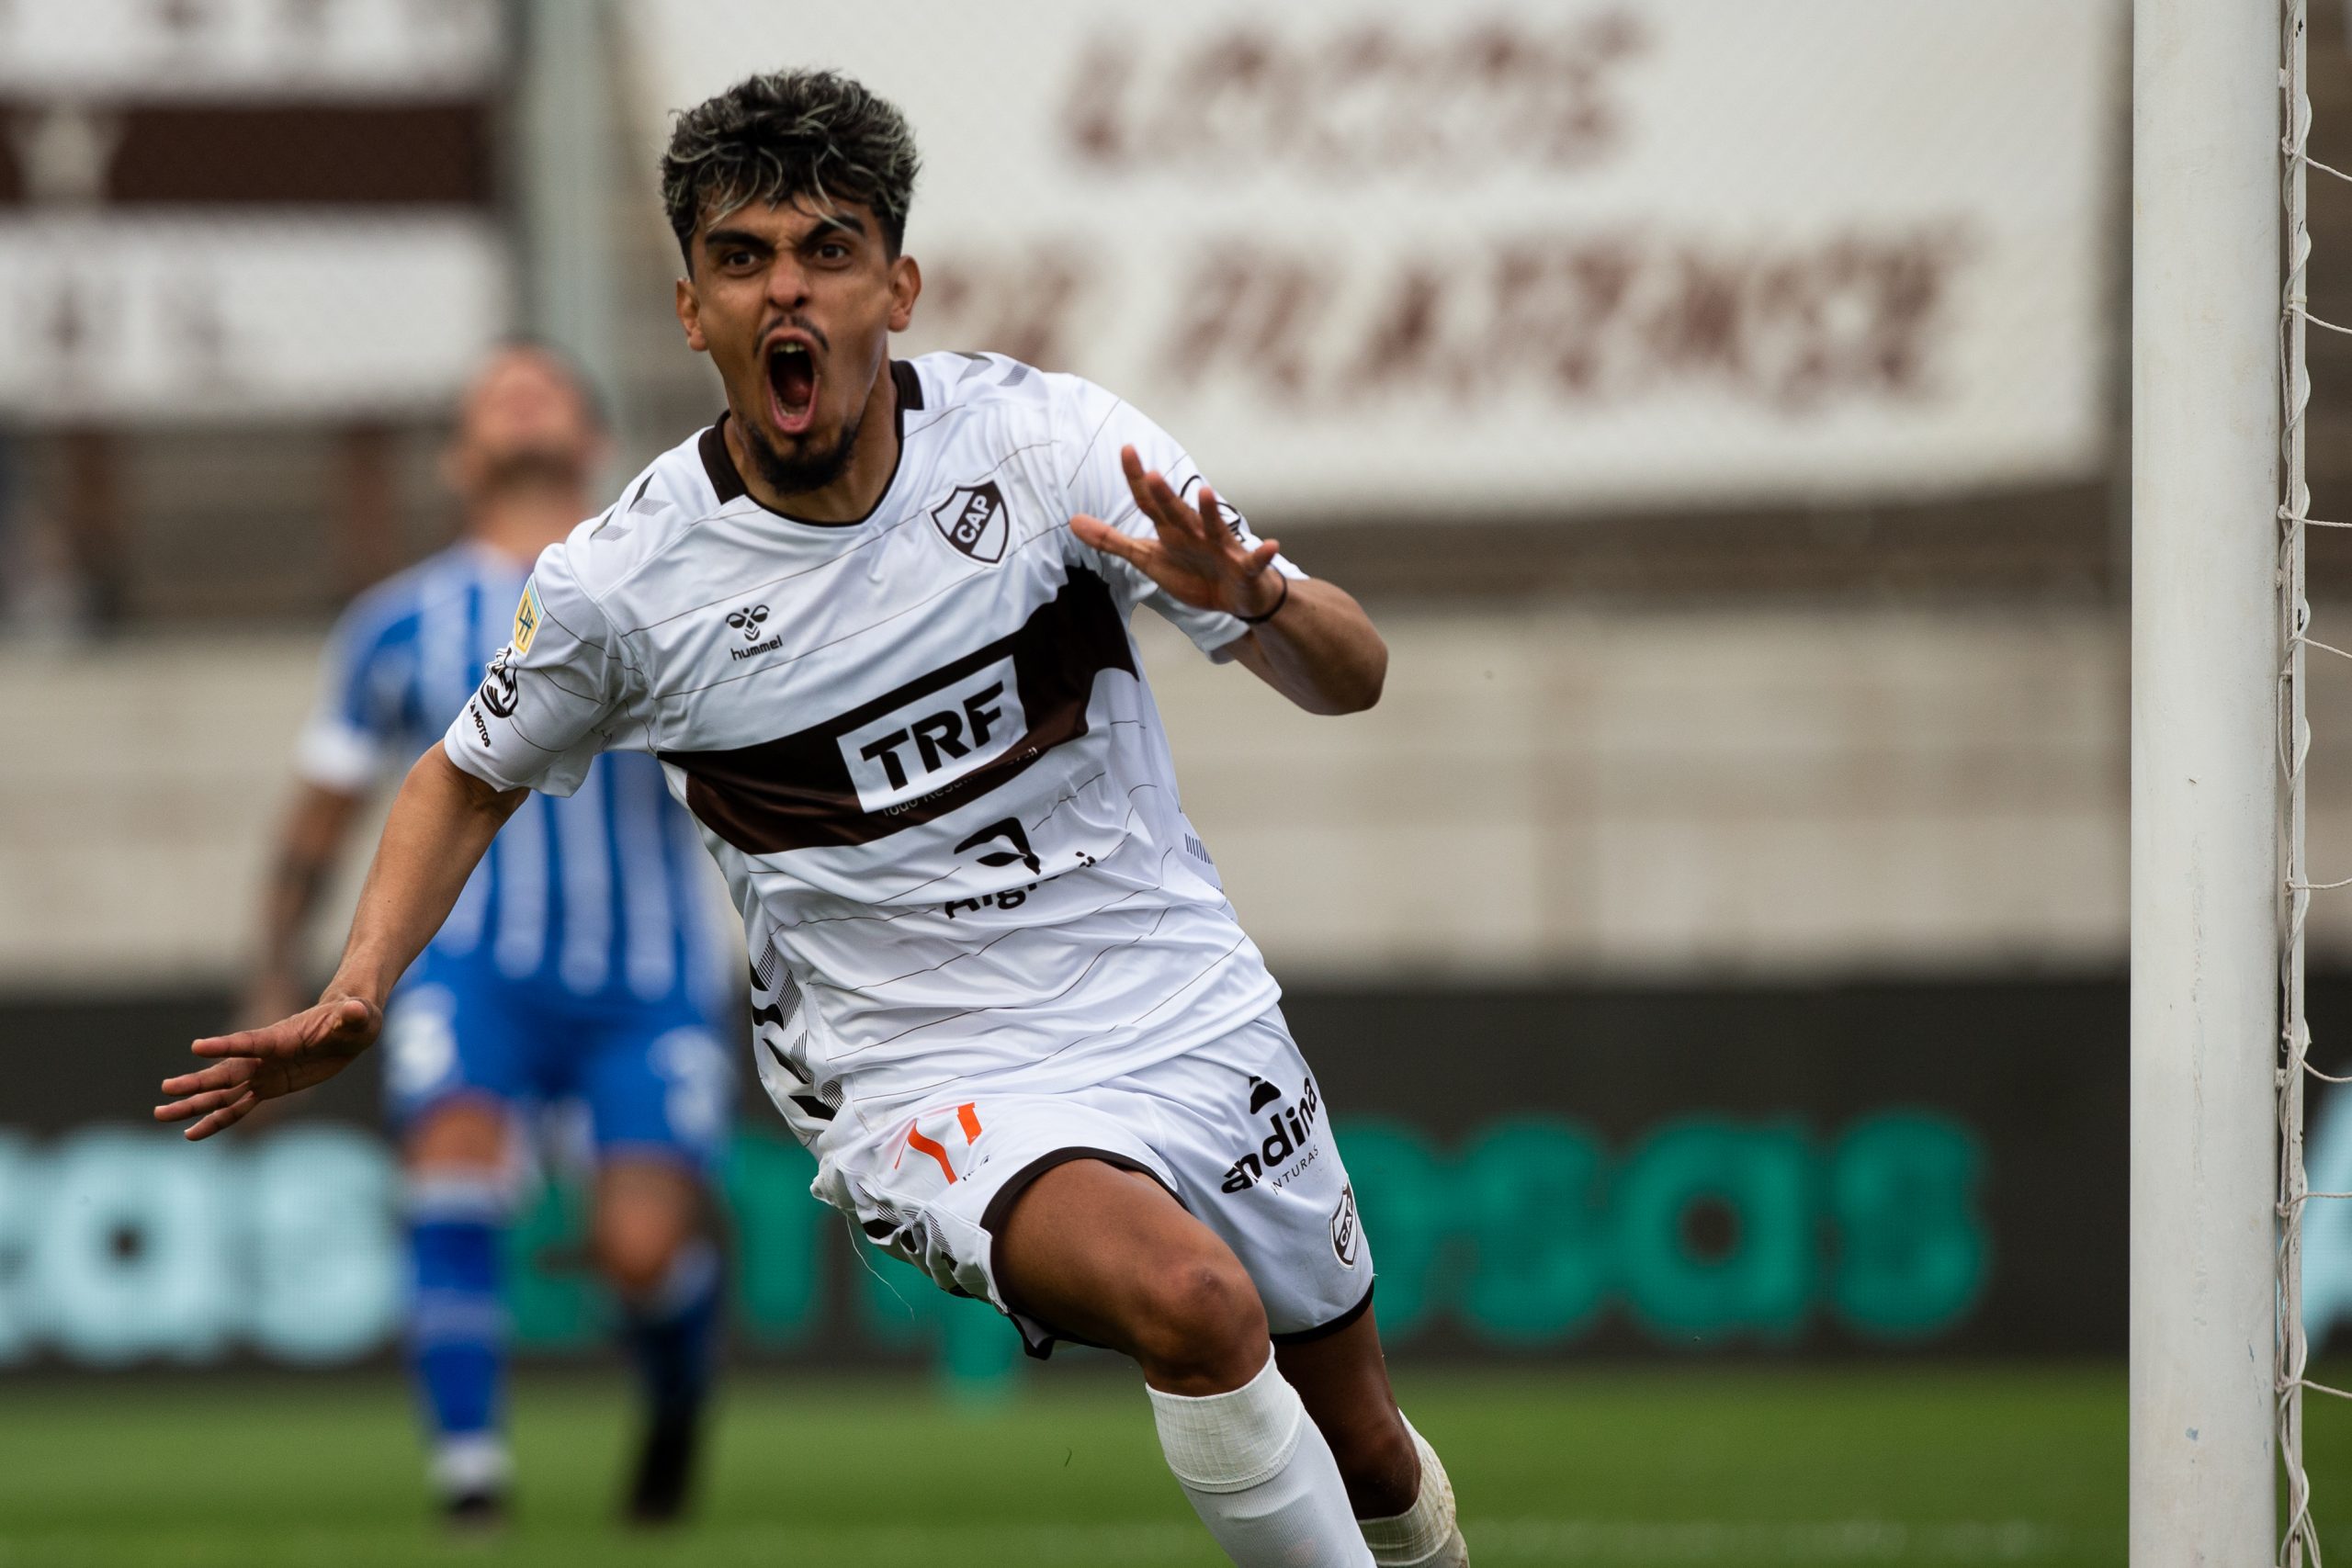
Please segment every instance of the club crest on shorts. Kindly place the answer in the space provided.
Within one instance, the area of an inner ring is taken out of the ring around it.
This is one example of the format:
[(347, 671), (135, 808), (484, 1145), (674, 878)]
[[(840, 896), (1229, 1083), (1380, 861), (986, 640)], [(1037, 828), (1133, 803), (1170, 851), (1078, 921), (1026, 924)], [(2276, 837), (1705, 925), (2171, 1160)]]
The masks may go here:
[(1335, 1255), (1342, 1266), (1351, 1269), (1356, 1266), (1361, 1254), (1361, 1232), (1351, 1184), (1344, 1186), (1340, 1201), (1329, 1220), (1330, 1237)]
[(967, 556), (991, 565), (1003, 558), (1009, 528), (1005, 514), (1005, 503), (996, 482), (989, 481), (973, 486), (959, 487), (929, 513), (945, 538)]

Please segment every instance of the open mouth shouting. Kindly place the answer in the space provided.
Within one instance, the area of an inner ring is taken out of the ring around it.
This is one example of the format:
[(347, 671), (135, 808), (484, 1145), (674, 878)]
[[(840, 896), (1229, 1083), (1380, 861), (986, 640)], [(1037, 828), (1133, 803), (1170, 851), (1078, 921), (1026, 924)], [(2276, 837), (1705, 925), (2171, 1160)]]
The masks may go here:
[(815, 355), (820, 345), (805, 330), (784, 333), (769, 342), (764, 357), (769, 400), (768, 416), (774, 428), (784, 436), (796, 439), (805, 436), (813, 425), (819, 378)]

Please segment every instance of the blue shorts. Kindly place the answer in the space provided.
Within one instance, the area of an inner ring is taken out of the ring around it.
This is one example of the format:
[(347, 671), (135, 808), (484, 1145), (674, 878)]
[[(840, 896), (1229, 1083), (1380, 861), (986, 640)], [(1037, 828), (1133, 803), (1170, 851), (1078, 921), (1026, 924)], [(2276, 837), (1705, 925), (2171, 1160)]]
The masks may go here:
[(519, 1112), (570, 1100), (585, 1106), (598, 1159), (643, 1155), (677, 1159), (707, 1173), (724, 1152), (733, 1108), (735, 1067), (703, 1008), (684, 991), (662, 1002), (579, 998), (552, 981), (514, 982), (485, 964), (437, 962), (428, 953), (393, 995), (381, 1040), (388, 1107), (397, 1127), (458, 1097), (485, 1099)]

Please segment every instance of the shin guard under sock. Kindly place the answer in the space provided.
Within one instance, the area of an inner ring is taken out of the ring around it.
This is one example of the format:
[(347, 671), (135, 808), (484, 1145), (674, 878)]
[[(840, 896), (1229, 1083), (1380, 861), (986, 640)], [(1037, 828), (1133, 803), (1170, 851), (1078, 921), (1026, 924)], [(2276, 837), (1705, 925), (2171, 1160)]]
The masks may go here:
[(1265, 1367), (1249, 1384), (1229, 1393), (1193, 1398), (1149, 1390), (1164, 1453), (1194, 1508), (1218, 1543), (1240, 1568), (1369, 1568), (1371, 1558), (1353, 1517), (1336, 1461), (1319, 1429), (1308, 1418), (1296, 1393), (1279, 1374), (1270, 1348)]

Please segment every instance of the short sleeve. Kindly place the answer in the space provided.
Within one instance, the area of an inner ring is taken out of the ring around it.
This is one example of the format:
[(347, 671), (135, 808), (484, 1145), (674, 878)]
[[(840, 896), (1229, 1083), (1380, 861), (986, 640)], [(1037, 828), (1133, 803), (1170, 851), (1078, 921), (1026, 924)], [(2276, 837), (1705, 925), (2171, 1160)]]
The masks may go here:
[[(1068, 489), (1071, 512), (1094, 516), (1131, 536), (1150, 537), (1153, 526), (1136, 503), (1121, 466), (1123, 446), (1135, 446), (1145, 468), (1161, 472), (1182, 497), (1193, 501), (1204, 478), (1187, 452), (1165, 431), (1127, 403), (1088, 383), (1080, 382), (1071, 438), (1077, 448)], [(1119, 592), (1124, 605), (1147, 604), (1182, 630), (1202, 651), (1216, 657), (1250, 629), (1231, 614), (1182, 604), (1123, 559), (1088, 549), (1072, 536), (1070, 545)], [(1217, 490), (1220, 521), (1248, 547), (1260, 542), (1245, 516)], [(1272, 568), (1295, 581), (1308, 575), (1286, 558), (1277, 555)]]
[(338, 619), (322, 656), (318, 697), (296, 745), (296, 772), (304, 782), (343, 794), (365, 794), (380, 781), (408, 718), (402, 705), (413, 659), (413, 646), (403, 646), (399, 622), (373, 610), (364, 600)]
[(490, 661), (486, 677), (444, 736), (444, 750), (457, 766), (501, 789), (526, 787), (560, 796), (578, 789), (595, 756), (604, 750), (623, 702), (623, 665), (616, 640), (602, 610), (582, 587), (571, 565), (568, 544), (558, 543), (541, 555), (518, 603), (511, 639)]

